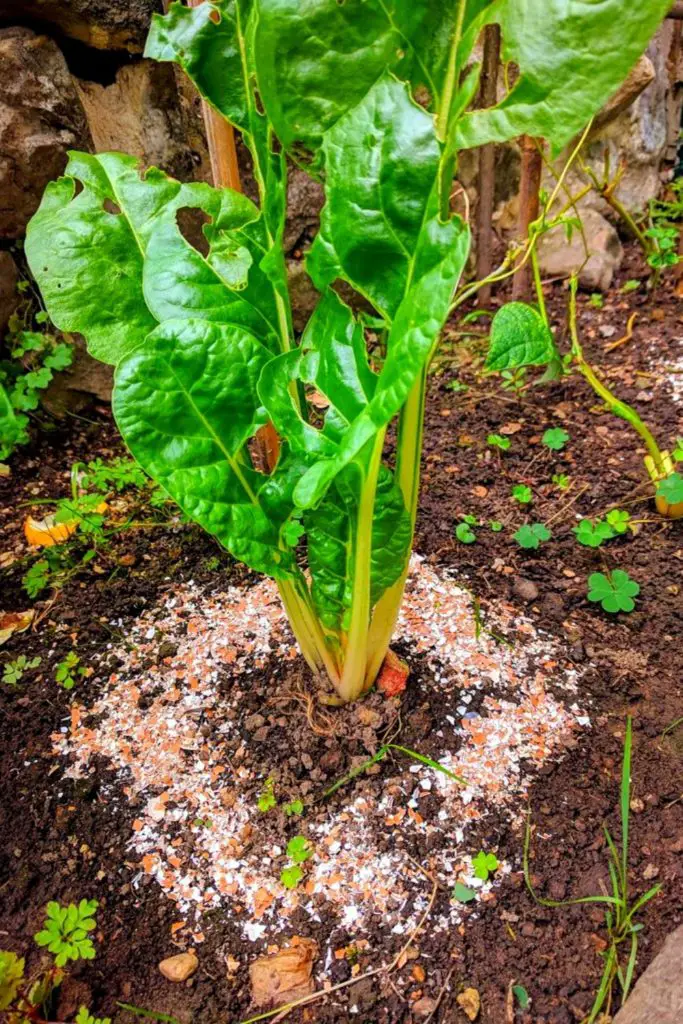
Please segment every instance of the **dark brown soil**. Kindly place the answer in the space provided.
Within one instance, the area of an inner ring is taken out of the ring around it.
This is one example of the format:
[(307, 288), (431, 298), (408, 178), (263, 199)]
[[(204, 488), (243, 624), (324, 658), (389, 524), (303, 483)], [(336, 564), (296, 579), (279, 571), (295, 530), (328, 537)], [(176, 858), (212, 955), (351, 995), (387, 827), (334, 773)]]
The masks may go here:
[[(683, 917), (683, 726), (668, 728), (683, 715), (681, 659), (683, 524), (665, 522), (654, 513), (637, 439), (629, 426), (604, 412), (586, 384), (578, 377), (526, 390), (520, 398), (480, 375), (483, 341), (466, 338), (453, 361), (443, 363), (431, 386), (417, 550), (454, 571), (483, 601), (507, 602), (562, 641), (571, 659), (583, 668), (581, 701), (589, 707), (593, 727), (562, 760), (544, 767), (531, 792), (533, 877), (539, 893), (556, 900), (599, 893), (608, 880), (603, 822), (618, 836), (619, 780), (625, 719), (634, 716), (630, 881), (634, 895), (661, 881), (663, 890), (643, 911), (638, 974)], [(112, 797), (106, 768), (85, 783), (64, 780), (49, 739), (68, 715), (72, 696), (54, 684), (54, 666), (74, 647), (87, 665), (107, 663), (110, 647), (170, 581), (193, 579), (210, 588), (250, 576), (191, 525), (124, 532), (52, 599), (29, 601), (20, 584), (27, 564), (15, 562), (4, 571), (2, 608), (14, 611), (33, 606), (41, 620), (33, 631), (12, 638), (2, 649), (2, 663), (21, 654), (42, 656), (42, 665), (15, 689), (0, 686), (2, 801), (0, 812), (0, 946), (26, 954), (32, 970), (40, 962), (31, 942), (49, 898), (66, 902), (86, 896), (100, 900), (97, 960), (77, 966), (63, 989), (54, 1020), (70, 1020), (81, 1003), (124, 1024), (134, 1019), (115, 1005), (118, 1000), (173, 1015), (184, 1024), (234, 1023), (250, 1016), (246, 965), (254, 950), (239, 945), (224, 914), (207, 915), (199, 969), (189, 986), (172, 986), (160, 977), (156, 964), (169, 953), (168, 935), (175, 909), (147, 875), (135, 883), (137, 868), (126, 850), (135, 808)], [(417, 938), (424, 981), (411, 960), (388, 979), (363, 981), (287, 1019), (326, 1022), (405, 1022), (423, 1020), (410, 1010), (417, 998), (442, 996), (433, 1021), (466, 1021), (455, 1000), (464, 986), (476, 987), (482, 997), (481, 1024), (509, 1024), (506, 1003), (509, 982), (523, 983), (533, 1000), (529, 1012), (516, 1011), (513, 1024), (573, 1024), (589, 1011), (601, 973), (605, 934), (600, 907), (545, 908), (532, 900), (521, 876), (523, 829), (491, 819), (485, 832), (517, 870), (496, 889), (496, 897), (445, 941), (426, 930)], [(582, 297), (580, 314), (586, 352), (667, 444), (683, 431), (662, 367), (680, 354), (681, 308), (668, 285), (652, 297), (644, 290), (621, 295), (617, 285), (644, 273), (634, 253), (601, 310)], [(22, 502), (66, 494), (71, 462), (121, 452), (107, 409), (43, 437), (14, 459), (11, 478), (0, 480), (4, 501), (2, 553), (21, 549)], [(285, 775), (323, 790), (373, 744), (347, 728), (334, 742), (311, 731), (305, 717), (290, 706), (286, 723), (271, 727), (263, 757), (279, 758)], [(586, 601), (587, 575), (619, 566), (642, 586), (635, 612), (611, 617)], [(601, 515), (615, 505), (648, 522), (597, 551), (578, 545), (571, 530), (578, 517)], [(413, 677), (402, 699), (402, 743), (429, 752), (429, 688), (423, 683), (419, 659), (412, 659)], [(554, 537), (536, 552), (523, 551), (510, 536), (525, 521), (549, 521)], [(260, 709), (258, 693), (293, 687), (299, 668), (285, 678), (271, 666), (242, 708), (245, 717)], [(401, 936), (384, 937), (380, 921), (371, 954), (360, 960), (363, 970), (387, 960), (401, 947)], [(378, 798), (393, 770), (388, 760), (354, 784)], [(463, 513), (482, 519), (475, 545), (454, 540), (454, 527)], [(563, 426), (571, 436), (565, 450), (551, 454), (539, 441), (549, 426)], [(520, 507), (509, 494), (516, 483), (527, 483), (535, 494), (531, 507)], [(512, 447), (502, 454), (486, 446), (487, 434), (510, 431)], [(633, 339), (607, 353), (636, 309)], [(347, 979), (351, 966), (340, 960), (329, 970), (332, 983)], [(550, 290), (560, 324), (565, 294), (559, 283)], [(550, 481), (556, 472), (569, 475), (572, 489), (561, 492)], [(224, 963), (227, 952), (242, 963), (233, 981)], [(423, 864), (429, 852), (417, 845), (406, 852)], [(456, 393), (448, 385), (457, 375), (469, 389)], [(449, 892), (438, 892), (434, 910), (449, 901)], [(489, 520), (503, 522), (503, 533), (491, 532)], [(378, 696), (370, 698), (383, 721), (385, 714)], [(600, 326), (617, 328), (608, 339)], [(340, 946), (354, 937), (339, 933)]]

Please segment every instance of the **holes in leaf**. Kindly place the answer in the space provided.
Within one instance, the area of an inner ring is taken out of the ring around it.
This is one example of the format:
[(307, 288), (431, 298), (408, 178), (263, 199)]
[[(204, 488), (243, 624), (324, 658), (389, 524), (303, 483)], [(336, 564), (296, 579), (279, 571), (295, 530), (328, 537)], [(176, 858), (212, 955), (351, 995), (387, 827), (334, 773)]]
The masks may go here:
[(211, 217), (201, 208), (183, 207), (176, 212), (176, 220), (179, 230), (186, 242), (206, 258), (209, 252), (209, 243), (203, 231), (204, 226), (211, 223)]
[(108, 213), (114, 215), (121, 215), (122, 211), (120, 207), (112, 199), (106, 198), (103, 203), (103, 209)]

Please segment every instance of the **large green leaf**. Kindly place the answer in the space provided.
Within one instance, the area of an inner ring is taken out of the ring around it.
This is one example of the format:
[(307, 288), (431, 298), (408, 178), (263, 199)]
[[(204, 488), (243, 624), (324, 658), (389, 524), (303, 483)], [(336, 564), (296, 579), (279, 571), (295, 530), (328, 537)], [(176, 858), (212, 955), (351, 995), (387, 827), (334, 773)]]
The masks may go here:
[(490, 345), (486, 361), (486, 370), (497, 371), (532, 365), (545, 365), (558, 356), (552, 333), (543, 318), (537, 310), (522, 302), (511, 302), (502, 306), (496, 313), (492, 322), (490, 336)]
[(434, 131), (433, 118), (412, 100), (407, 87), (388, 75), (378, 81), (359, 105), (327, 132), (323, 140), (326, 174), (326, 202), (321, 215), (321, 225), (306, 263), (315, 284), (322, 289), (337, 278), (342, 278), (367, 297), (384, 316), (392, 319), (413, 279), (418, 245), (426, 233), (427, 221), (434, 216), (434, 188), (441, 152)]
[[(452, 295), (469, 252), (469, 230), (460, 218), (440, 219), (438, 185), (441, 151), (435, 139), (431, 116), (414, 104), (405, 85), (388, 76), (378, 82), (359, 106), (343, 118), (325, 137), (327, 205), (323, 211), (321, 233), (316, 240), (308, 262), (317, 284), (323, 285), (340, 275), (369, 297), (392, 322), (388, 337), (388, 354), (370, 400), (343, 432), (335, 456), (327, 455), (307, 472), (295, 492), (295, 500), (304, 508), (317, 504), (330, 482), (400, 410), (427, 361), (447, 317)], [(348, 168), (353, 166), (359, 177), (349, 177)]]
[[(311, 150), (317, 150), (325, 133), (362, 100), (385, 71), (390, 70), (413, 87), (423, 86), (429, 94), (423, 99), (433, 111), (441, 105), (458, 5), (427, 0), (257, 0), (259, 16), (255, 32), (256, 64), (260, 92), (269, 117), (282, 144), (290, 150), (302, 145)], [(457, 66), (463, 66), (474, 42), (484, 11), (494, 0), (460, 0), (464, 5), (461, 43)]]
[[(257, 207), (246, 197), (229, 189), (214, 189), (203, 183), (179, 183), (154, 167), (143, 174), (136, 159), (120, 154), (72, 154), (66, 170), (67, 176), (48, 186), (40, 207), (27, 228), (26, 251), (29, 264), (39, 284), (52, 321), (62, 330), (83, 333), (92, 356), (113, 364), (142, 341), (157, 322), (172, 318), (194, 317), (246, 326), (263, 337), (276, 338), (277, 318), (272, 285), (260, 265), (268, 249)], [(203, 229), (210, 249), (205, 256), (183, 236), (178, 223), (179, 212), (188, 209), (196, 209), (210, 221)]]
[(466, 114), (457, 126), (456, 148), (468, 148), (492, 141), (504, 141), (524, 133), (549, 140), (557, 152), (575, 136), (616, 90), (638, 58), (671, 6), (668, 0), (503, 0), (490, 8), (490, 20), (500, 21), (502, 29), (505, 60), (514, 62), (519, 67), (519, 77), (509, 94), (495, 107)]
[(259, 422), (257, 380), (271, 353), (252, 335), (239, 327), (184, 319), (161, 324), (139, 348), (128, 354), (117, 366), (113, 404), (115, 418), (126, 444), (140, 464), (174, 499), (187, 514), (214, 536), (237, 558), (253, 568), (279, 578), (294, 571), (293, 558), (280, 542), (278, 531), (292, 510), (288, 494), (297, 478), (290, 475), (284, 489), (277, 473), (269, 478), (252, 470), (245, 447)]

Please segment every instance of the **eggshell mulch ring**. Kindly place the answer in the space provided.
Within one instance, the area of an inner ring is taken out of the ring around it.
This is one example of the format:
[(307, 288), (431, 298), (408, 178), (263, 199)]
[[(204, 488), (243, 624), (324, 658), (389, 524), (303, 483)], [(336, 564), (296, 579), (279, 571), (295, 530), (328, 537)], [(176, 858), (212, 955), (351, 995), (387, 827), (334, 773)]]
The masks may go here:
[[(137, 867), (134, 889), (147, 873), (177, 905), (177, 929), (201, 943), (204, 913), (221, 910), (244, 939), (262, 946), (325, 921), (355, 937), (371, 929), (407, 936), (428, 904), (429, 888), (416, 860), (448, 891), (460, 880), (476, 891), (477, 898), (466, 906), (441, 898), (430, 919), (431, 932), (452, 929), (488, 895), (511, 866), (504, 863), (486, 884), (474, 877), (471, 862), (482, 844), (495, 850), (495, 821), (521, 820), (529, 784), (548, 757), (558, 756), (589, 721), (577, 702), (577, 675), (556, 644), (504, 607), (484, 625), (470, 594), (415, 555), (397, 634), (400, 651), (411, 664), (411, 678), (401, 699), (375, 694), (354, 708), (326, 711), (307, 722), (305, 692), (293, 684), (306, 677), (273, 586), (270, 580), (208, 596), (192, 583), (173, 588), (161, 604), (145, 613), (111, 654), (118, 665), (92, 706), (72, 705), (71, 721), (52, 739), (70, 777), (88, 776), (104, 759), (115, 775), (101, 790), (103, 800), (130, 800), (136, 809), (130, 839), (130, 859)], [(395, 743), (409, 745), (465, 779), (464, 785), (407, 755), (394, 756), (358, 776), (325, 801), (321, 792), (371, 755), (385, 739), (377, 724), (387, 725)], [(279, 882), (289, 837), (304, 834), (313, 849), (299, 886), (289, 890)], [(404, 739), (401, 701), (409, 695), (428, 723), (420, 742)], [(256, 804), (270, 778), (277, 806), (264, 812)], [(283, 806), (296, 798), (304, 801), (304, 815), (284, 815)], [(308, 739), (319, 746), (306, 753)]]

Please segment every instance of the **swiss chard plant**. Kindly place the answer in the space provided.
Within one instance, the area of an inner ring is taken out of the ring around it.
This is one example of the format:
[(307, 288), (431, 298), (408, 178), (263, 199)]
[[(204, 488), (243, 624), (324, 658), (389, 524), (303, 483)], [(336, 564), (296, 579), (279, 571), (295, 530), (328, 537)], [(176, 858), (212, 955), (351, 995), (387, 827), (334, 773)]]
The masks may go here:
[[(241, 135), (251, 154), (259, 204), (234, 191), (178, 182), (121, 154), (72, 154), (64, 177), (50, 185), (27, 233), (26, 252), (52, 321), (62, 330), (82, 333), (93, 356), (116, 366), (113, 410), (124, 440), (139, 463), (187, 513), (249, 567), (274, 577), (303, 655), (315, 673), (327, 676), (341, 701), (354, 700), (372, 685), (386, 654), (402, 598), (417, 509), (427, 369), (436, 349), (470, 250), (470, 226), (453, 208), (453, 182), (459, 151), (525, 134), (546, 137), (556, 152), (570, 141), (625, 77), (668, 8), (668, 0), (632, 5), (619, 0), (453, 0), (219, 0), (190, 9), (174, 2), (165, 16), (154, 17), (146, 56), (180, 64), (205, 98)], [(306, 267), (321, 298), (300, 338), (293, 330), (283, 248), (288, 156), (324, 183), (325, 203)], [(518, 68), (517, 78), (496, 108), (473, 109), (480, 75), (473, 48), (485, 24), (501, 24), (507, 60)], [(342, 280), (373, 308), (372, 327), (382, 333), (382, 363), (368, 360), (363, 317), (333, 287)], [(188, 208), (205, 221), (199, 242), (181, 228)], [(392, 465), (385, 456), (386, 432), (395, 421), (397, 441)], [(278, 435), (276, 450), (258, 442), (267, 423)]]

